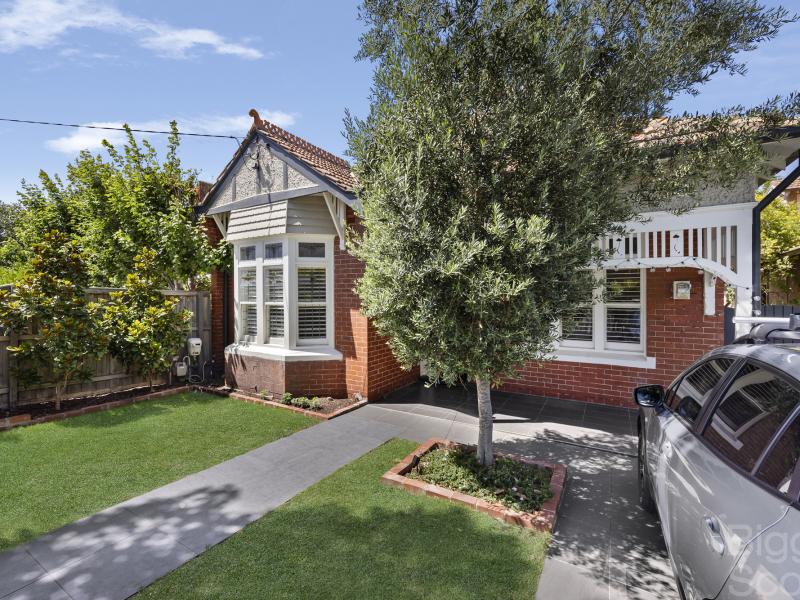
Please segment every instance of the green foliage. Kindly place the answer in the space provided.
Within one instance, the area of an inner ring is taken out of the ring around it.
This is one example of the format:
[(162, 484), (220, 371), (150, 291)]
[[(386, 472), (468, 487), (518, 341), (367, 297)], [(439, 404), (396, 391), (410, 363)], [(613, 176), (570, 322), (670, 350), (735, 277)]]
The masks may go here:
[(78, 242), (85, 251), (91, 283), (98, 286), (121, 286), (133, 268), (135, 259), (144, 249), (155, 249), (159, 266), (157, 286), (177, 288), (192, 286), (196, 277), (224, 259), (224, 247), (210, 248), (201, 224), (196, 222), (193, 210), (196, 181), (195, 174), (182, 168), (177, 154), (179, 141), (174, 121), (165, 159), (161, 162), (154, 148), (146, 141), (140, 144), (129, 130), (125, 146), (121, 150), (104, 141), (108, 158), (85, 151), (67, 168), (66, 182), (41, 171), (38, 185), (24, 183), (19, 195), (25, 218), (18, 218), (14, 233), (14, 242), (7, 252), (15, 256), (32, 246), (49, 230), (59, 230)]
[(317, 397), (309, 398), (304, 396), (294, 397), (291, 393), (287, 392), (281, 396), (281, 403), (284, 404), (289, 405), (308, 410), (318, 410), (322, 408), (322, 401)]
[(493, 466), (487, 467), (479, 464), (475, 453), (459, 448), (454, 449), (436, 449), (422, 456), (417, 466), (409, 473), (409, 477), (468, 494), (492, 502), (499, 502), (513, 509), (524, 511), (538, 511), (543, 503), (551, 497), (550, 482), (550, 472), (535, 466), (502, 457), (497, 458)]
[(110, 300), (105, 306), (101, 327), (108, 335), (110, 353), (133, 371), (148, 377), (151, 387), (154, 376), (169, 369), (187, 334), (191, 315), (187, 310), (177, 311), (178, 298), (164, 296), (158, 289), (160, 265), (153, 250), (144, 250), (135, 260), (133, 272), (127, 276), (123, 290), (110, 293)]
[[(763, 283), (772, 291), (779, 291), (784, 294), (788, 302), (793, 302), (796, 298), (791, 297), (792, 290), (796, 289), (800, 283), (795, 265), (787, 252), (800, 247), (800, 212), (796, 204), (791, 204), (782, 199), (778, 199), (763, 211), (761, 217), (761, 262)], [(764, 196), (767, 190), (767, 186), (762, 186), (757, 195), (758, 201)]]
[(788, 17), (784, 9), (764, 9), (755, 2), (721, 2), (714, 0), (587, 0), (578, 3), (519, 0), (365, 0), (361, 14), (368, 27), (359, 55), (375, 64), (370, 114), (363, 120), (348, 116), (346, 126), (363, 208), (364, 233), (350, 238), (351, 251), (367, 264), (357, 288), (364, 310), (405, 367), (425, 360), (434, 378), (452, 382), (463, 377), (495, 381), (514, 372), (526, 360), (548, 358), (556, 333), (552, 325), (561, 319), (567, 330), (574, 308), (590, 300), (593, 280), (587, 267), (603, 257), (593, 249), (595, 240), (646, 210), (671, 204), (681, 196), (680, 207), (691, 206), (700, 184), (728, 186), (742, 174), (760, 171), (764, 159), (757, 135), (773, 129), (798, 112), (798, 98), (775, 99), (753, 109), (734, 108), (704, 116), (690, 115), (661, 122), (658, 135), (634, 139), (655, 120), (668, 114), (669, 101), (681, 94), (693, 93), (717, 71), (741, 72), (735, 54), (772, 38)]
[(44, 235), (43, 240), (32, 248), (34, 258), (31, 262), (31, 272), (20, 279), (13, 288), (0, 290), (0, 326), (16, 333), (36, 333), (35, 337), (23, 339), (19, 344), (8, 349), (17, 364), (15, 371), (23, 385), (29, 385), (44, 379), (56, 385), (56, 404), (59, 409), (62, 395), (71, 382), (88, 380), (93, 374), (88, 362), (105, 354), (107, 345), (106, 337), (94, 326), (101, 310), (100, 304), (88, 301), (85, 291), (88, 279), (84, 258), (76, 243), (60, 232), (53, 231)]

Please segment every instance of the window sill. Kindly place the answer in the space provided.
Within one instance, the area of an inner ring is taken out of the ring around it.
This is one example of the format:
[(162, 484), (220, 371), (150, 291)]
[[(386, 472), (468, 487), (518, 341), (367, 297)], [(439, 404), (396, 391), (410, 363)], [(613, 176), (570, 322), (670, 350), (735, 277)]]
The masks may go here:
[(647, 369), (654, 369), (656, 366), (656, 358), (633, 352), (617, 352), (611, 351), (601, 352), (593, 350), (577, 348), (567, 348), (563, 347), (556, 350), (554, 354), (555, 360), (592, 364), (603, 364), (608, 365)]
[(334, 348), (326, 346), (309, 346), (301, 349), (272, 346), (250, 343), (236, 343), (225, 347), (225, 355), (231, 355), (261, 357), (282, 362), (331, 361), (343, 359), (343, 354)]

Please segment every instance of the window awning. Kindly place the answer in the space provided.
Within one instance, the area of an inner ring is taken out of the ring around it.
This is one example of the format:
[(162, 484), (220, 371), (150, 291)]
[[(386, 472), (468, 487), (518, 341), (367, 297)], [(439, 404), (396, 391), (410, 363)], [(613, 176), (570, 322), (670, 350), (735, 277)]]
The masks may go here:
[(227, 227), (226, 241), (236, 241), (289, 233), (337, 235), (337, 231), (329, 211), (322, 196), (311, 196), (273, 202), (231, 211)]

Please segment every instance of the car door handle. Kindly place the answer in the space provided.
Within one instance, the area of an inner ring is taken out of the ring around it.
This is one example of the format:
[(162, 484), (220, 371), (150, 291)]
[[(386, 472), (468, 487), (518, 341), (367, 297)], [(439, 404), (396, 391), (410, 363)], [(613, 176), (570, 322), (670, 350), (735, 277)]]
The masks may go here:
[(672, 454), (672, 445), (669, 441), (665, 441), (662, 446), (662, 450), (666, 458), (671, 458)]
[(714, 552), (720, 555), (723, 555), (725, 551), (725, 543), (718, 520), (714, 517), (710, 516), (704, 516), (702, 520), (705, 528), (705, 532), (708, 543)]

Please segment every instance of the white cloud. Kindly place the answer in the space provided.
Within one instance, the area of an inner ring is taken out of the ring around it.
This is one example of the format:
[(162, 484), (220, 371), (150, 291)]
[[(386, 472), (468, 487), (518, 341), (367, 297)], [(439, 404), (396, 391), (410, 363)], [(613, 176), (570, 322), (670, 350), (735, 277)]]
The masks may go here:
[(248, 59), (264, 58), (264, 54), (256, 48), (226, 40), (223, 36), (211, 30), (199, 28), (177, 28), (167, 24), (124, 14), (112, 6), (91, 0), (16, 0), (0, 7), (0, 52), (12, 53), (26, 47), (43, 48), (57, 44), (70, 30), (83, 29), (92, 29), (122, 34), (132, 37), (143, 47), (170, 58), (186, 58), (193, 49), (207, 47), (217, 54), (232, 55)]
[[(245, 136), (252, 123), (252, 117), (246, 115), (202, 115), (194, 117), (177, 118), (179, 131), (217, 135), (231, 135), (241, 138)], [(48, 149), (61, 153), (73, 155), (83, 150), (97, 150), (101, 148), (103, 138), (116, 145), (122, 144), (126, 136), (123, 131), (79, 128), (66, 135), (48, 140), (44, 143)], [(280, 111), (260, 110), (259, 114), (265, 119), (281, 127), (288, 127), (295, 123), (297, 114)], [(169, 119), (129, 123), (132, 129), (139, 129), (163, 131), (169, 130)], [(92, 122), (84, 124), (96, 127), (122, 127), (122, 122)], [(140, 134), (140, 137), (159, 138), (158, 134)]]

